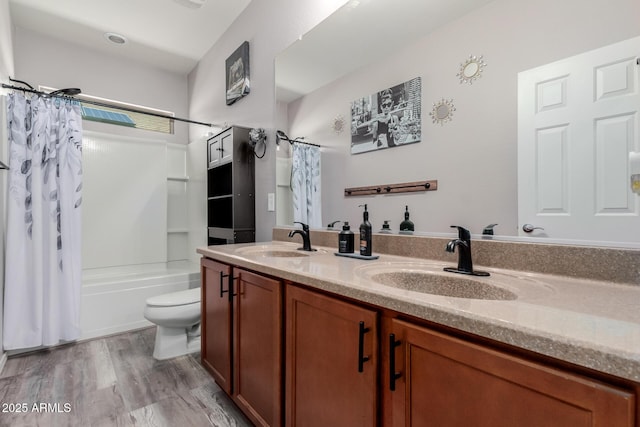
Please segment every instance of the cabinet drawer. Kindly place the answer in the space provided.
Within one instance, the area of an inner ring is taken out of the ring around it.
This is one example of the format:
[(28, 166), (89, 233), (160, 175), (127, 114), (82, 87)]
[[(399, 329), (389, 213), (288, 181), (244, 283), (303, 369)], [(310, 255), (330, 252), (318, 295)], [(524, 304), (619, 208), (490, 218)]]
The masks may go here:
[(435, 426), (540, 427), (593, 426), (630, 427), (634, 425), (634, 394), (597, 381), (444, 335), (394, 318), (391, 323), (391, 331), (396, 341), (388, 344), (389, 358), (394, 362), (387, 364), (389, 375), (396, 374), (395, 391), (390, 391), (394, 426)]

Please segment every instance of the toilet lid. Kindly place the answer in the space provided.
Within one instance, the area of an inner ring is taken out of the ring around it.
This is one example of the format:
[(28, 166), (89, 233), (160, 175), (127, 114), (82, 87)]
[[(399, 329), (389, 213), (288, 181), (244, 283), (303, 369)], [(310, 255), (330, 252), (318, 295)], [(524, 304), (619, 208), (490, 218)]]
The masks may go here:
[(199, 303), (201, 298), (200, 288), (194, 288), (192, 289), (164, 294), (148, 298), (145, 303), (149, 306), (156, 306), (160, 307), (167, 306), (178, 306)]

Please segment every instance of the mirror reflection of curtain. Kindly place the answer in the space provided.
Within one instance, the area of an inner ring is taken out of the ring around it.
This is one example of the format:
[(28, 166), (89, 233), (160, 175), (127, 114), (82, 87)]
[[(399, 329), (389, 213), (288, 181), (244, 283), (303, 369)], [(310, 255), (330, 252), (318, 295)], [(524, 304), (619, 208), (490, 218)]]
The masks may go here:
[(291, 187), (293, 194), (293, 199), (294, 221), (302, 222), (308, 225), (312, 228), (322, 228), (321, 207), (321, 155), (319, 147), (297, 143), (293, 143), (292, 148), (292, 158)]
[(9, 172), (7, 206), (5, 293), (3, 347), (8, 350), (53, 345), (79, 338), (80, 332), (81, 251), (82, 123), (80, 104), (54, 98), (35, 96), (28, 98), (18, 92), (8, 96), (7, 111), (9, 154)]

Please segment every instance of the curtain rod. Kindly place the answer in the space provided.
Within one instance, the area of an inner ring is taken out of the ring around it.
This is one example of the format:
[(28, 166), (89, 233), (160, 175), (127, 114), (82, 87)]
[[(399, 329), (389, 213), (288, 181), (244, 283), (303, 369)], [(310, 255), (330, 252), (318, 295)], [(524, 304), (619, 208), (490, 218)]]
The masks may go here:
[(44, 95), (63, 99), (76, 101), (81, 103), (121, 110), (163, 118), (185, 122), (204, 126), (213, 127), (212, 123), (207, 123), (176, 117), (169, 116), (157, 113), (142, 111), (131, 108), (103, 103), (96, 101), (78, 99), (73, 97), (62, 95), (53, 95), (40, 91), (9, 85), (3, 83), (2, 88), (12, 89), (39, 95)]
[(294, 143), (298, 143), (313, 146), (318, 147), (320, 148), (321, 146), (317, 144), (307, 142), (296, 139), (297, 140), (290, 140), (289, 142), (292, 146), (293, 144)]
[(283, 132), (277, 129), (276, 134), (276, 144), (279, 145), (280, 140), (288, 141), (292, 146), (294, 142), (317, 147), (321, 148), (321, 146), (317, 144), (312, 143), (303, 141), (304, 137), (299, 137), (292, 140)]

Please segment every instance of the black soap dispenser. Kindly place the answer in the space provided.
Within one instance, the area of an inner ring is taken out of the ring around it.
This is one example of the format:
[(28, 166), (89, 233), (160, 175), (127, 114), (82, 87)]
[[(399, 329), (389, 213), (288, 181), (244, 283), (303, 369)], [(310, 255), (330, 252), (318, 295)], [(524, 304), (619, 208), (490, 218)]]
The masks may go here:
[(343, 224), (343, 228), (339, 235), (339, 247), (338, 249), (339, 253), (354, 253), (354, 233), (350, 229), (349, 223), (346, 220)]
[(369, 221), (369, 214), (367, 210), (367, 205), (359, 205), (364, 207), (363, 218), (363, 222), (360, 226), (360, 255), (365, 256), (371, 256), (372, 252), (372, 227)]
[(408, 210), (408, 206), (405, 206), (404, 221), (402, 221), (399, 228), (400, 230), (400, 234), (413, 234), (414, 230), (414, 226), (413, 222), (409, 219), (410, 215)]

